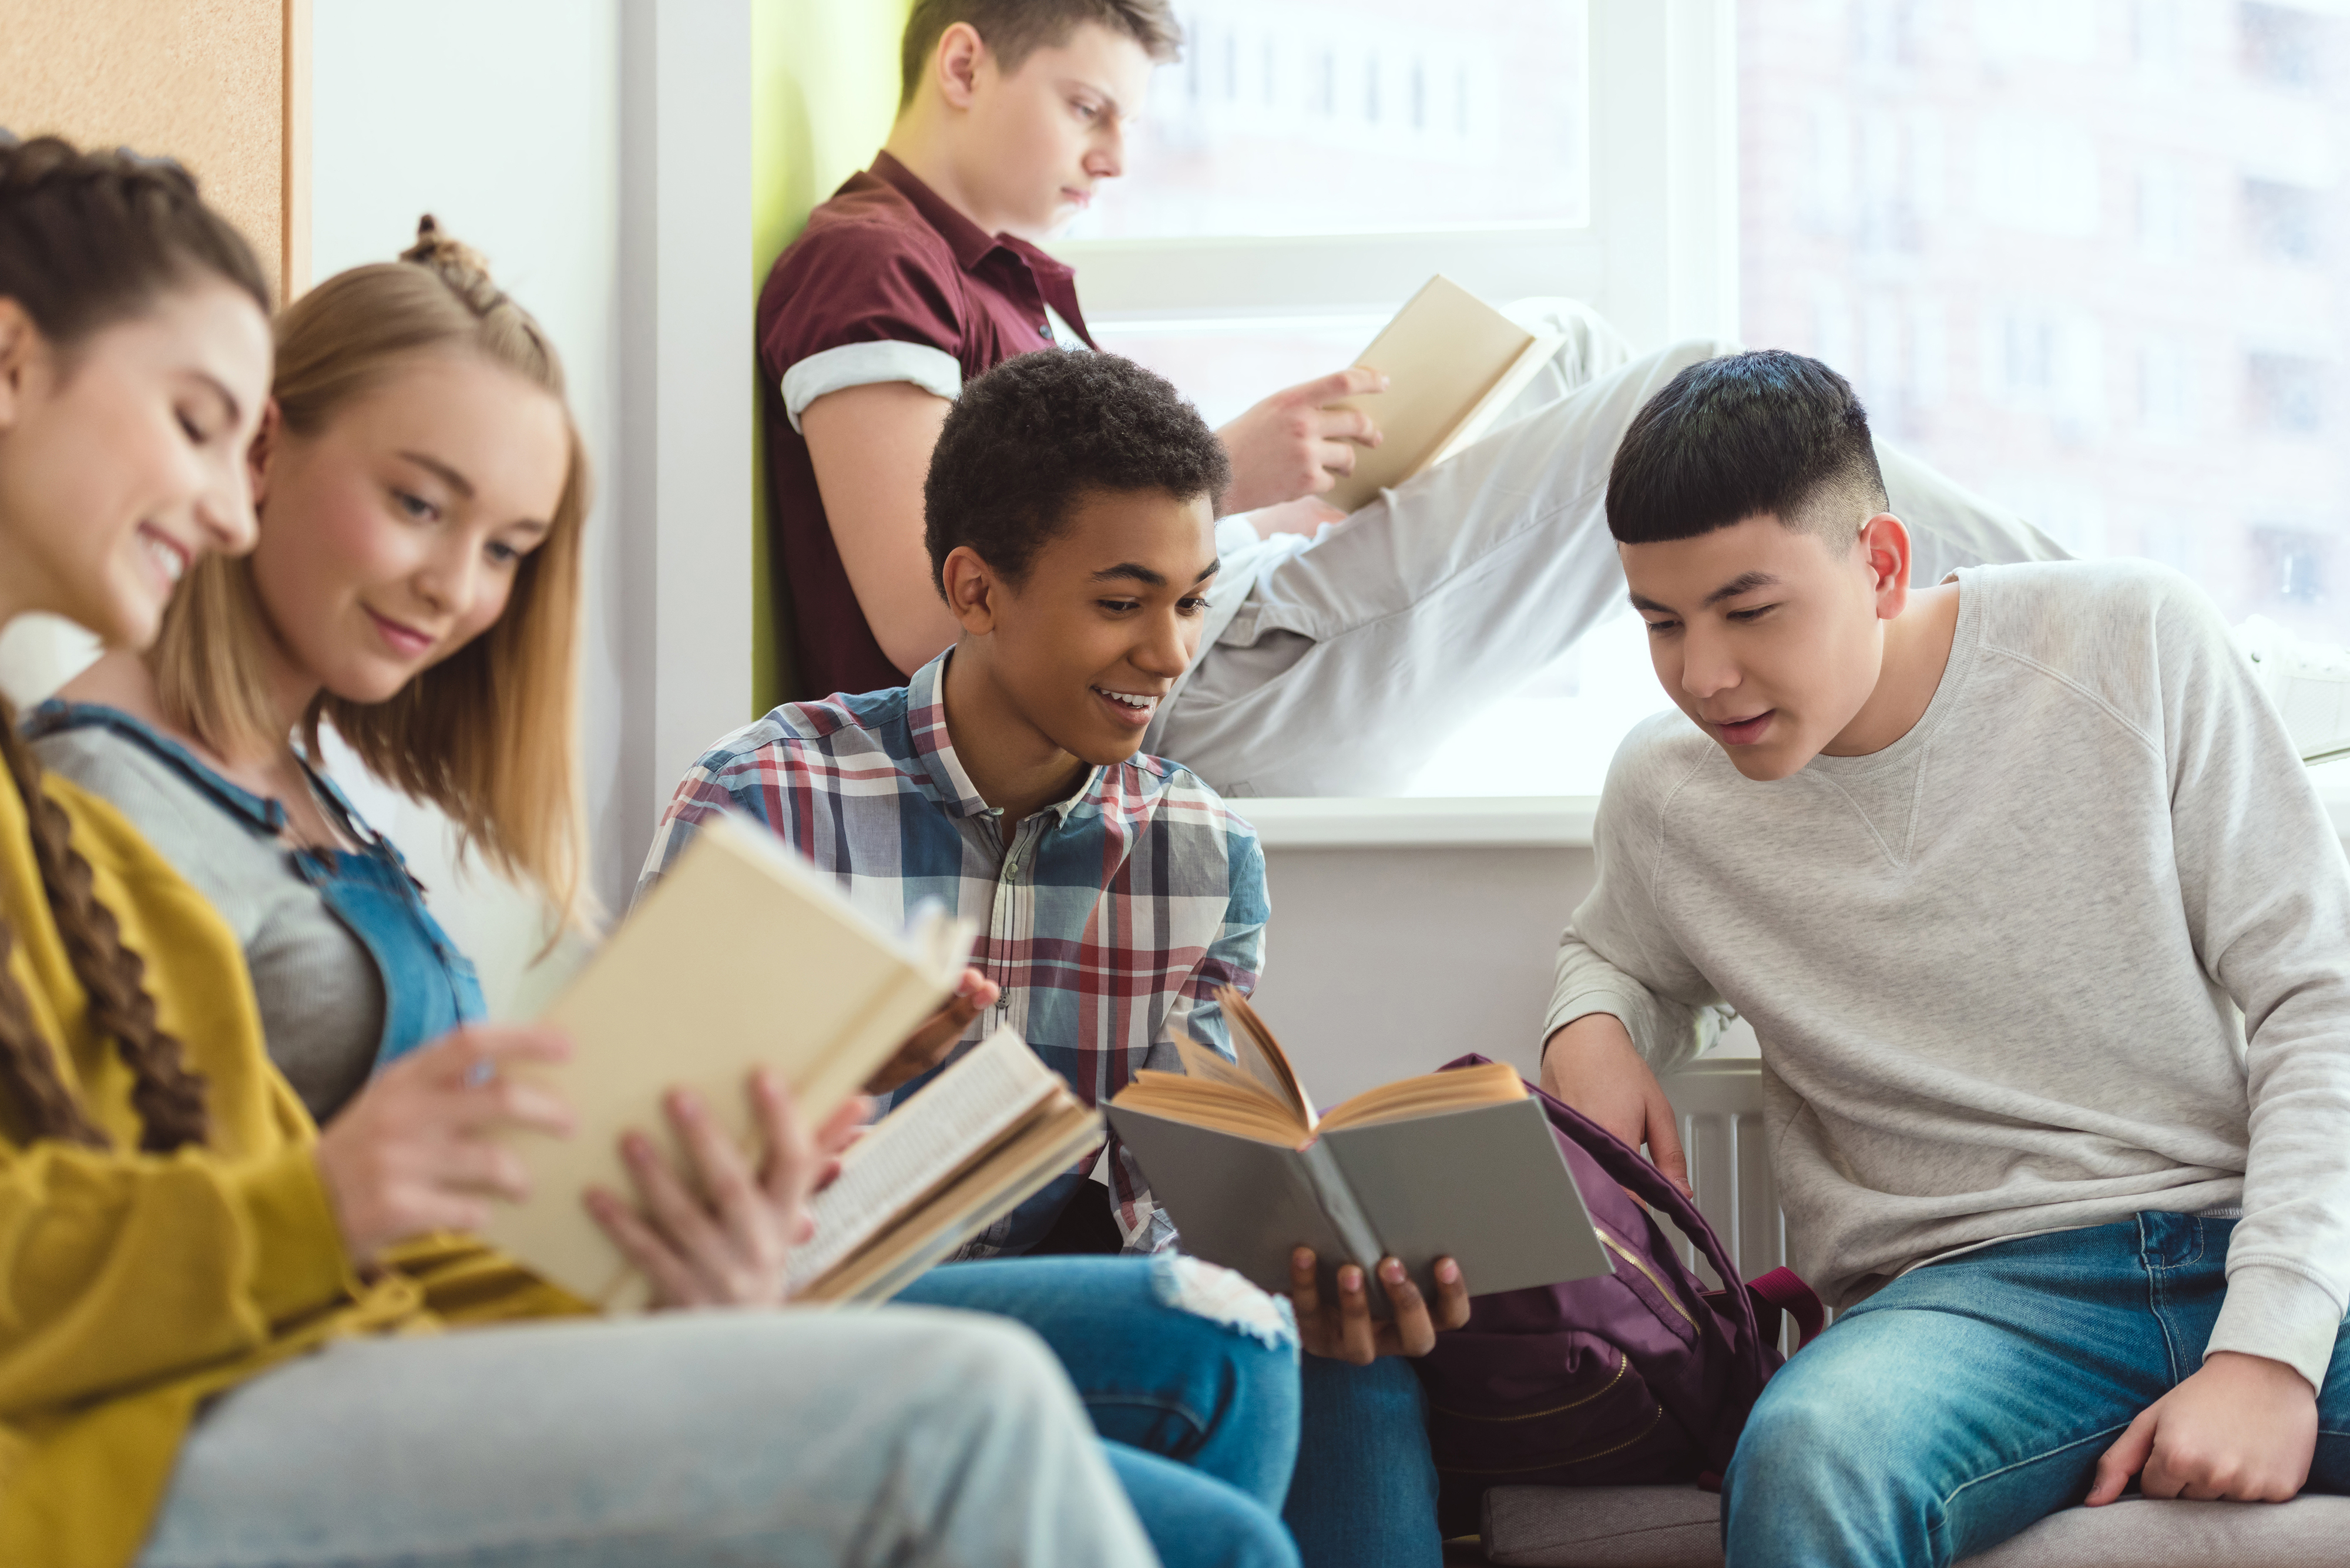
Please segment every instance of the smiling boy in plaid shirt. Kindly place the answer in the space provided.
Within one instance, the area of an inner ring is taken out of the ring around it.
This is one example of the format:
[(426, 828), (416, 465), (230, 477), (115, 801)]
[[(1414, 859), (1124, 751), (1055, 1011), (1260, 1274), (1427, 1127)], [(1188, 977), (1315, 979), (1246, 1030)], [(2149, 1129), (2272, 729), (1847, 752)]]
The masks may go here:
[[(1179, 1031), (1231, 1053), (1216, 988), (1254, 986), (1268, 915), (1263, 857), (1253, 830), (1186, 767), (1137, 753), (1155, 710), (1196, 653), (1216, 557), (1213, 506), (1230, 474), (1222, 444), (1169, 383), (1121, 358), (1048, 352), (1017, 357), (965, 387), (942, 428), (926, 483), (927, 542), (939, 589), (962, 629), (955, 645), (898, 689), (782, 707), (715, 745), (679, 785), (647, 863), (648, 886), (713, 811), (753, 813), (838, 878), (859, 908), (893, 925), (923, 898), (941, 899), (982, 929), (973, 961), (1003, 992), (964, 1039), (1007, 1023), (1091, 1105), (1107, 1101), (1143, 1066), (1180, 1071), (1171, 1041)], [(1432, 1564), (1440, 1552), (1419, 1383), (1406, 1363), (1468, 1317), (1467, 1282), (1444, 1261), (1431, 1303), (1386, 1259), (1377, 1283), (1348, 1264), (1335, 1293), (1294, 1295), (1297, 1322), (1279, 1312), (1282, 1345), (1302, 1344), (1298, 1463), (1274, 1490), (1306, 1564)], [(1129, 1153), (1112, 1142), (1107, 1199), (1073, 1170), (982, 1239), (993, 1253), (1162, 1250), (1175, 1238)], [(1015, 1264), (934, 1270), (907, 1299), (984, 1308), (970, 1278)], [(1255, 1293), (1218, 1269), (1225, 1282), (1194, 1307), (1219, 1315)], [(1367, 1291), (1384, 1290), (1395, 1310), (1375, 1328), (1367, 1315)], [(1159, 1257), (1152, 1263), (1198, 1271), (1195, 1259)]]
[[(755, 815), (841, 881), (857, 907), (893, 929), (923, 899), (938, 899), (979, 927), (972, 965), (1002, 990), (963, 1040), (1008, 1023), (1090, 1105), (1105, 1103), (1146, 1066), (1180, 1071), (1171, 1042), (1178, 1032), (1227, 1049), (1216, 988), (1254, 986), (1268, 908), (1256, 835), (1186, 768), (1137, 753), (1145, 727), (1195, 652), (1216, 556), (1212, 509), (1230, 475), (1223, 450), (1195, 413), (1156, 377), (1116, 357), (1030, 355), (968, 388), (941, 437), (928, 479), (928, 544), (940, 591), (963, 628), (960, 640), (897, 689), (783, 706), (717, 743), (678, 786), (649, 857), (640, 895), (712, 813), (732, 809)], [(1114, 1144), (1107, 1171), (1115, 1233), (1082, 1170), (1064, 1177), (981, 1239), (982, 1253), (1034, 1250), (1077, 1199), (1053, 1246), (1157, 1251), (1173, 1236), (1129, 1155)]]

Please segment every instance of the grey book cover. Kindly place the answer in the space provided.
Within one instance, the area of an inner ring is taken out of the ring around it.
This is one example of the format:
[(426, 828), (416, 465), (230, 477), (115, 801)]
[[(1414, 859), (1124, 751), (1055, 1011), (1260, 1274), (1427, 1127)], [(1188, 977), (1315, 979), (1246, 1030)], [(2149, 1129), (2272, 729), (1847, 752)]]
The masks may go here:
[[(1235, 1270), (1270, 1292), (1289, 1289), (1289, 1256), (1298, 1244), (1315, 1249), (1326, 1293), (1341, 1261), (1371, 1270), (1384, 1254), (1399, 1258), (1427, 1297), (1434, 1296), (1433, 1262), (1447, 1254), (1456, 1260), (1472, 1295), (1594, 1277), (1613, 1272), (1537, 1099), (1528, 1099), (1329, 1131), (1301, 1151), (1114, 1105), (1107, 1113), (1177, 1228), (1181, 1250)], [(1367, 1293), (1375, 1315), (1387, 1316), (1384, 1293), (1374, 1284)]]

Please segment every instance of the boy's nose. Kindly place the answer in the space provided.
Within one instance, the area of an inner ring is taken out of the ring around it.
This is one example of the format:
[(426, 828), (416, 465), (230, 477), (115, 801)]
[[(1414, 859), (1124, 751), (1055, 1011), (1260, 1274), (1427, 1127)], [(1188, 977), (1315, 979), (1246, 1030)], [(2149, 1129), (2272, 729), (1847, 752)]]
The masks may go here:
[(1707, 640), (1690, 635), (1684, 642), (1679, 684), (1690, 696), (1702, 700), (1738, 685), (1741, 672), (1726, 649), (1711, 646)]
[(1123, 133), (1114, 125), (1102, 131), (1086, 160), (1085, 167), (1088, 174), (1097, 179), (1116, 178), (1123, 172)]

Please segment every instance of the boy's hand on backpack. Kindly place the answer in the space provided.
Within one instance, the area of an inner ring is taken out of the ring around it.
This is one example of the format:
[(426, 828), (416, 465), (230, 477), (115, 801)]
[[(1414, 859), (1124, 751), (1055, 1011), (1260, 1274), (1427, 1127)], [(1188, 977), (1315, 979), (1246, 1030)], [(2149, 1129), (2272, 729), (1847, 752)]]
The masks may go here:
[(1232, 480), (1222, 504), (1226, 514), (1244, 513), (1329, 491), (1338, 477), (1353, 472), (1357, 447), (1377, 447), (1383, 438), (1369, 416), (1357, 410), (1332, 407), (1339, 399), (1383, 391), (1388, 381), (1381, 372), (1357, 366), (1282, 390), (1253, 406), (1217, 432), (1232, 460)]
[(869, 1095), (885, 1094), (923, 1074), (945, 1057), (974, 1019), (995, 1003), (1001, 993), (1000, 986), (976, 969), (965, 968), (956, 992), (910, 1035), (895, 1054), (867, 1080), (863, 1091)]
[(1573, 1021), (1550, 1035), (1543, 1053), (1541, 1086), (1548, 1094), (1587, 1116), (1636, 1149), (1646, 1144), (1653, 1165), (1686, 1195), (1692, 1195), (1676, 1116), (1660, 1084), (1638, 1053), (1622, 1022), (1610, 1013), (1590, 1013)]
[(781, 1304), (789, 1296), (788, 1253), (813, 1231), (805, 1200), (835, 1172), (837, 1158), (859, 1133), (871, 1102), (853, 1096), (811, 1134), (778, 1078), (763, 1069), (752, 1075), (749, 1091), (764, 1153), (755, 1168), (693, 1092), (676, 1088), (664, 1097), (664, 1109), (692, 1168), (687, 1175), (674, 1169), (650, 1138), (633, 1129), (622, 1137), (620, 1152), (639, 1193), (638, 1208), (604, 1188), (590, 1188), (582, 1198), (592, 1217), (653, 1286), (655, 1307)]
[(1370, 1316), (1363, 1270), (1350, 1262), (1336, 1270), (1337, 1300), (1323, 1300), (1313, 1250), (1300, 1246), (1293, 1251), (1291, 1298), (1303, 1345), (1307, 1353), (1365, 1366), (1383, 1355), (1421, 1356), (1433, 1348), (1438, 1332), (1461, 1327), (1470, 1316), (1469, 1298), (1461, 1271), (1451, 1258), (1440, 1258), (1433, 1267), (1439, 1295), (1433, 1314), (1401, 1262), (1390, 1256), (1378, 1264), (1379, 1282), (1391, 1303), (1392, 1318), (1382, 1323)]
[(2140, 1414), (2100, 1459), (2085, 1503), (2094, 1508), (2119, 1498), (2131, 1476), (2141, 1475), (2141, 1493), (2151, 1498), (2282, 1502), (2296, 1496), (2309, 1477), (2317, 1433), (2316, 1392), (2301, 1374), (2282, 1361), (2245, 1354), (2218, 1351), (2199, 1369)]

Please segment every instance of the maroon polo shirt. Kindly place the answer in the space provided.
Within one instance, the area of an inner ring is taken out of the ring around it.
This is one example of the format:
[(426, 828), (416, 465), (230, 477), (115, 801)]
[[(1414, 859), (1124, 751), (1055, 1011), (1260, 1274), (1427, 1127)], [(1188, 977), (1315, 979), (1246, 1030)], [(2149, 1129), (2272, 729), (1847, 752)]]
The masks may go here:
[(955, 358), (966, 382), (1012, 357), (1052, 347), (1046, 305), (1090, 344), (1076, 296), (1072, 270), (1023, 240), (983, 232), (885, 151), (813, 212), (803, 234), (777, 259), (758, 301), (756, 325), (768, 447), (772, 541), (787, 587), (799, 680), (799, 697), (902, 686), (907, 677), (882, 652), (851, 589), (826, 514), (805, 439), (788, 419), (780, 384), (793, 367), (820, 353), (855, 344), (899, 342), (935, 348)]

